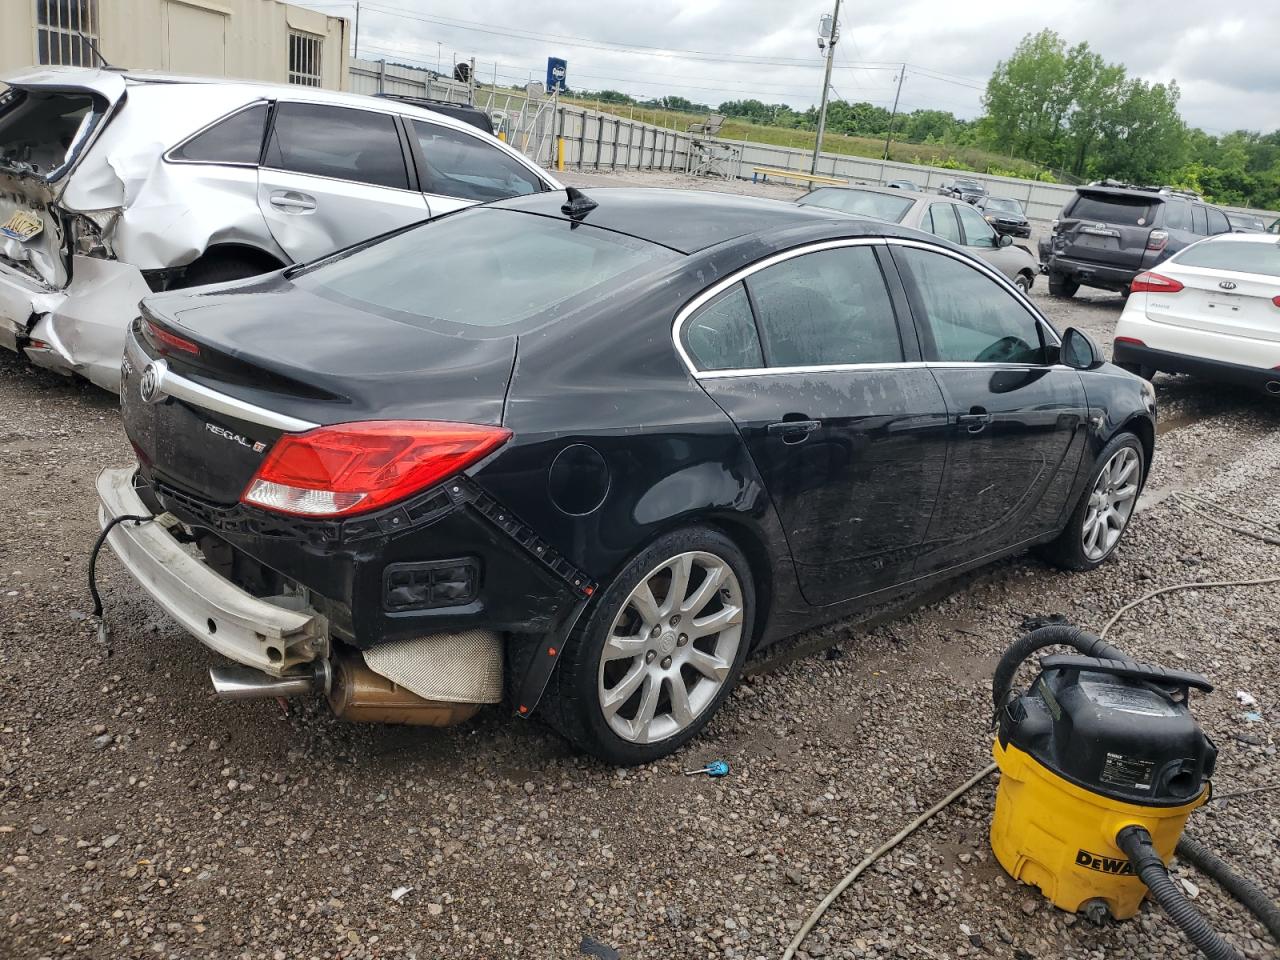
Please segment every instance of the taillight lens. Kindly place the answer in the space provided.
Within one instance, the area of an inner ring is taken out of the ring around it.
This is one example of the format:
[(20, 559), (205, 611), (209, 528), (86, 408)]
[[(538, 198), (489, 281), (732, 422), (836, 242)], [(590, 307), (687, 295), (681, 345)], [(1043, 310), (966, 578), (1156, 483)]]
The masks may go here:
[(1136, 346), (1146, 346), (1144, 342), (1138, 338), (1123, 336), (1116, 336), (1113, 342), (1117, 344), (1121, 343)]
[(1131, 292), (1175, 293), (1184, 289), (1184, 285), (1177, 280), (1149, 271), (1136, 276), (1131, 285)]
[(1280, 307), (1280, 295), (1277, 295), (1272, 301), (1275, 306)]
[(1162, 251), (1166, 248), (1168, 240), (1168, 234), (1166, 230), (1155, 229), (1150, 232), (1146, 247), (1147, 250), (1157, 252)]
[(511, 432), (503, 428), (473, 424), (432, 421), (368, 421), (321, 427), (299, 434), (283, 434), (271, 448), (242, 497), (244, 503), (285, 514), (318, 517), (343, 516), (377, 509), (427, 488), (480, 460), (511, 437)]
[(172, 355), (179, 353), (194, 357), (200, 355), (200, 348), (195, 342), (180, 336), (164, 328), (144, 317), (142, 321), (143, 332), (159, 352), (163, 354)]

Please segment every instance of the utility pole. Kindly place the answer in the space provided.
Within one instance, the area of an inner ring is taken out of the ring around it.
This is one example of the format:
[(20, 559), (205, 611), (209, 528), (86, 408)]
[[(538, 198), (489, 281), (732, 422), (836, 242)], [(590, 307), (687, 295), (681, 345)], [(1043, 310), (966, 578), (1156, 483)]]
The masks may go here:
[[(826, 40), (826, 62), (819, 115), (816, 140), (812, 160), (810, 173), (816, 174), (824, 134), (831, 76), (834, 60), (835, 46), (838, 38), (839, 16), (841, 0), (835, 0), (834, 11), (831, 20), (830, 36)], [(818, 42), (821, 49), (824, 38), (820, 34)]]
[(897, 113), (902, 86), (905, 75), (906, 66), (904, 62), (901, 66), (897, 81), (897, 87), (886, 138), (884, 151), (883, 160), (887, 161), (889, 158), (889, 151), (893, 125)]
[(354, 46), (353, 59), (359, 59), (358, 49), (360, 14), (360, 0), (356, 0), (355, 7), (354, 42)]

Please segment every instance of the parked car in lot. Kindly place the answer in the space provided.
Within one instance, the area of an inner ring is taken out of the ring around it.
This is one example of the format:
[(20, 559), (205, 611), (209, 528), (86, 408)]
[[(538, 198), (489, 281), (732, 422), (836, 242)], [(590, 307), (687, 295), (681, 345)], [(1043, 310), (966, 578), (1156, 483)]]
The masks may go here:
[(79, 374), (107, 389), (116, 389), (126, 327), (136, 315), (139, 298), (157, 291), (242, 278), (318, 257), (365, 238), (476, 202), (552, 189), (557, 182), (509, 147), (466, 122), (400, 102), (305, 87), (206, 80), (107, 70), (41, 68), (7, 79), (10, 88), (0, 97), (0, 344), (58, 372)]
[(1255, 387), (1280, 397), (1280, 245), (1266, 234), (1225, 234), (1194, 243), (1163, 262), (1157, 271), (1144, 272), (1134, 280), (1130, 296), (1115, 330), (1113, 353), (1116, 364), (1149, 379), (1158, 371), (1189, 373), (1211, 379)]
[(946, 182), (939, 186), (937, 191), (939, 195), (947, 196), (962, 200), (969, 203), (974, 203), (988, 194), (985, 186), (976, 180), (962, 178)]
[(1013, 244), (1012, 238), (1001, 236), (970, 204), (954, 199), (942, 199), (928, 194), (906, 195), (901, 191), (865, 186), (852, 187), (818, 187), (797, 201), (800, 205), (825, 207), (858, 216), (872, 217), (925, 231), (965, 247), (1000, 271), (1025, 293), (1031, 289), (1040, 270), (1039, 264), (1029, 248)]
[(978, 200), (974, 205), (999, 234), (1022, 238), (1030, 238), (1031, 232), (1030, 224), (1018, 200), (1011, 198), (997, 198), (988, 196)]
[(1264, 233), (1267, 229), (1266, 224), (1262, 218), (1255, 215), (1249, 214), (1226, 212), (1227, 219), (1231, 225), (1233, 232), (1242, 233)]
[(107, 540), (141, 586), (199, 640), (244, 666), (219, 685), (263, 696), (327, 686), (336, 712), (355, 718), (440, 723), (500, 699), (504, 676), (517, 714), (543, 716), (579, 747), (617, 764), (647, 761), (676, 749), (699, 731), (732, 689), (750, 649), (1035, 545), (1066, 569), (1094, 568), (1113, 552), (1124, 531), (1153, 455), (1154, 409), (1150, 385), (1107, 364), (1084, 333), (1059, 333), (1006, 279), (980, 259), (920, 231), (771, 200), (679, 191), (604, 189), (523, 197), (455, 212), (301, 267), (234, 284), (148, 298), (127, 342), (121, 412), (139, 462), (100, 475), (101, 519), (164, 516), (164, 522), (118, 522)]
[(1068, 200), (1040, 254), (1049, 278), (1049, 291), (1057, 296), (1072, 297), (1081, 285), (1126, 293), (1135, 277), (1202, 237), (1232, 232), (1225, 213), (1194, 195), (1165, 189), (1107, 183), (1078, 187), (1074, 196)]
[(903, 179), (898, 180), (891, 180), (884, 185), (888, 188), (904, 190), (916, 192), (920, 192), (920, 187), (912, 181)]

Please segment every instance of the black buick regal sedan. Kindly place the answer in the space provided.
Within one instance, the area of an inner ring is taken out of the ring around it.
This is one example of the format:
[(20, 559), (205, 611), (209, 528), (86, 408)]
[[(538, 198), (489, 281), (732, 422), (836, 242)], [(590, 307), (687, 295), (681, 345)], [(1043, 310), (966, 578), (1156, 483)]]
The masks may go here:
[(802, 629), (1033, 546), (1067, 569), (1091, 569), (1115, 551), (1152, 459), (1155, 411), (1150, 385), (1109, 365), (1083, 332), (1058, 334), (1023, 295), (989, 267), (937, 237), (810, 207), (708, 193), (604, 188), (531, 196), (460, 211), (270, 276), (149, 299), (130, 334), (123, 366), (123, 418), (138, 464), (104, 471), (97, 482), (109, 545), (140, 585), (196, 638), (234, 663), (211, 669), (215, 690), (231, 698), (325, 693), (338, 716), (378, 722), (447, 724), (503, 700), (519, 715), (543, 717), (580, 748), (614, 763), (639, 763), (671, 752), (696, 734), (727, 696), (750, 652)]

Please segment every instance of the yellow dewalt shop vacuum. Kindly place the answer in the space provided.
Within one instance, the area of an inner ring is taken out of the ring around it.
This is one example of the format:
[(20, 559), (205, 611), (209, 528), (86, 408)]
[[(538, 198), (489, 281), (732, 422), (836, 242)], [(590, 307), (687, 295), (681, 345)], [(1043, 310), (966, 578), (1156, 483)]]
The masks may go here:
[[(1189, 691), (1212, 691), (1204, 676), (1139, 663), (1080, 628), (1056, 624), (1032, 632), (1013, 645), (997, 667), (992, 685), (999, 731), (992, 752), (1001, 772), (990, 838), (995, 857), (1012, 877), (1036, 887), (1060, 909), (1083, 913), (1095, 922), (1132, 917), (1150, 894), (1206, 956), (1216, 960), (1241, 960), (1241, 954), (1208, 925), (1169, 876), (1166, 865), (1176, 852), (1205, 870), (1254, 912), (1277, 937), (1277, 906), (1255, 885), (1239, 876), (1183, 832), (1190, 813), (1208, 801), (1217, 750), (1189, 711)], [(1076, 648), (1077, 654), (1043, 656), (1038, 677), (1021, 696), (1010, 691), (1017, 668), (1038, 650), (1059, 644)]]

